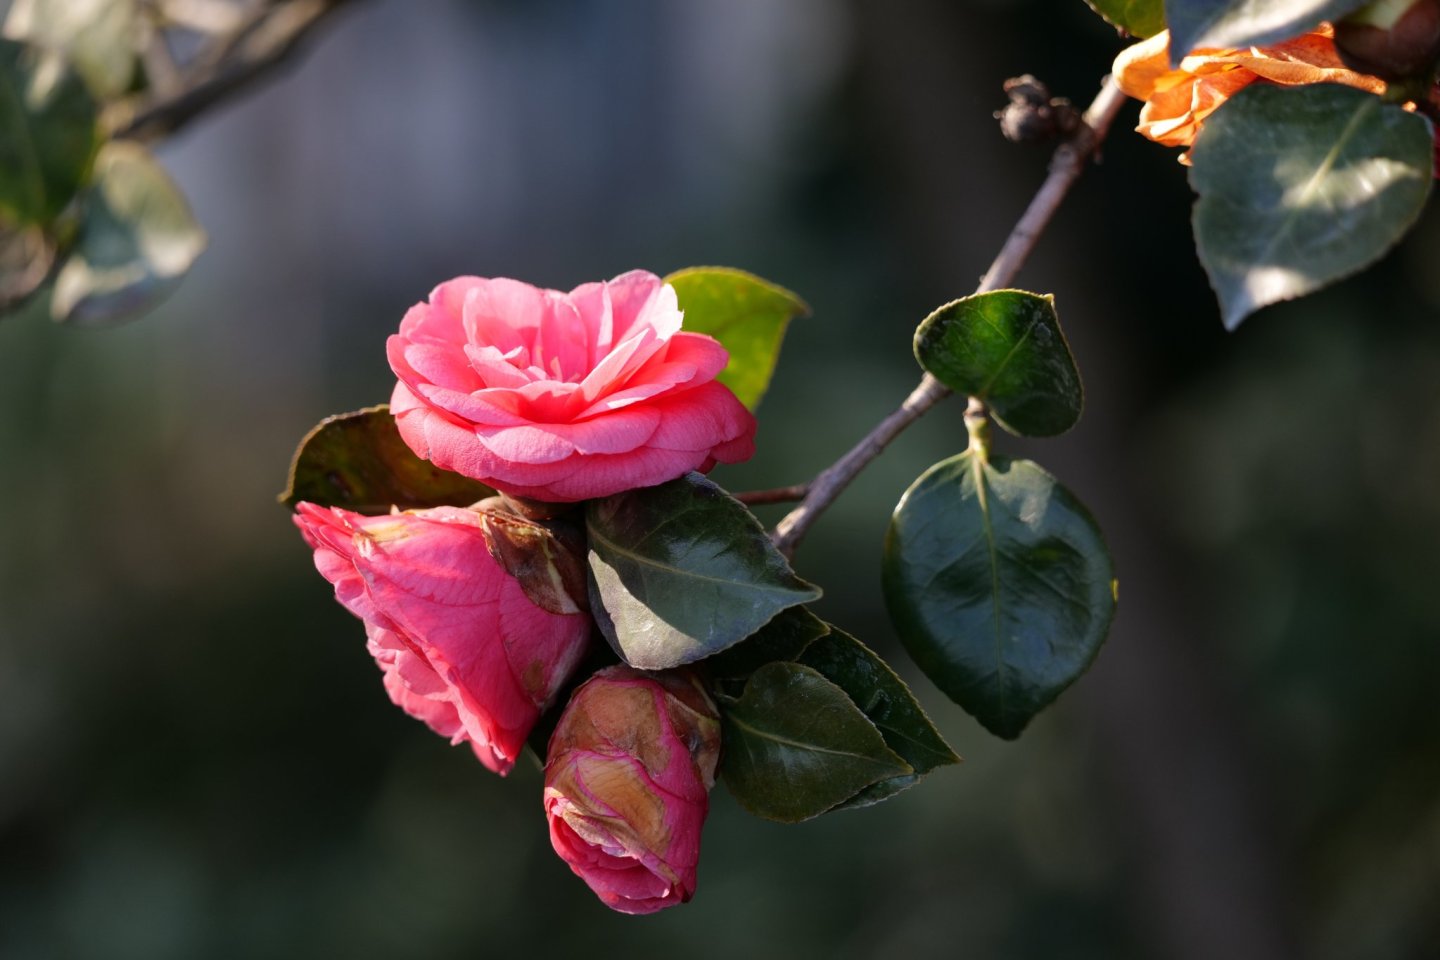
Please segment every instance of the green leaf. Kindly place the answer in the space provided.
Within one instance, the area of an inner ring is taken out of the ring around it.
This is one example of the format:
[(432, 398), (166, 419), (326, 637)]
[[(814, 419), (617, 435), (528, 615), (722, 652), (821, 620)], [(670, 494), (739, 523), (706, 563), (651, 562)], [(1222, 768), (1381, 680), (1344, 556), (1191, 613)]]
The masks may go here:
[(1109, 23), (1136, 37), (1147, 38), (1166, 28), (1163, 0), (1086, 0), (1087, 4)]
[(788, 323), (793, 318), (809, 314), (809, 307), (793, 293), (741, 270), (716, 267), (695, 267), (677, 271), (664, 279), (675, 288), (680, 308), (684, 311), (684, 330), (709, 335), (720, 341), (730, 353), (730, 361), (717, 379), (731, 389), (746, 407), (752, 410), (757, 407), (770, 382)]
[(41, 227), (31, 225), (12, 229), (0, 227), (0, 312), (6, 312), (19, 307), (44, 284), (55, 257), (55, 246)]
[(1170, 49), (1172, 65), (1177, 66), (1186, 54), (1197, 48), (1242, 48), (1267, 44), (1297, 36), (1316, 27), (1323, 21), (1332, 21), (1365, 5), (1370, 0), (1164, 0), (1164, 11), (1171, 37)]
[(957, 763), (961, 760), (934, 726), (908, 687), (884, 660), (855, 638), (832, 626), (828, 634), (810, 643), (796, 661), (816, 670), (841, 688), (880, 731), (888, 747), (912, 768), (912, 772), (872, 784), (842, 804), (845, 808), (865, 806), (884, 800), (910, 786), (936, 767)]
[(48, 224), (66, 207), (89, 176), (99, 144), (96, 105), (83, 82), (58, 55), (12, 40), (0, 40), (0, 219), (23, 224)]
[(96, 97), (106, 100), (118, 97), (130, 88), (135, 72), (140, 24), (136, 4), (131, 0), (16, 0), (4, 24), (4, 36), (24, 40), (58, 51), (64, 55), (84, 79)]
[(207, 243), (205, 233), (194, 219), (185, 200), (165, 171), (143, 146), (128, 141), (111, 141), (103, 147), (95, 163), (94, 181), (84, 197), (83, 217), (76, 245), (57, 274), (50, 310), (56, 320), (86, 325), (117, 321), (151, 308), (172, 293)]
[(1416, 222), (1432, 187), (1433, 137), (1429, 121), (1362, 91), (1338, 85), (1287, 87), (1257, 84), (1240, 92), (1210, 118), (1191, 152), (1190, 183), (1199, 196), (1192, 215), (1197, 251), (1219, 300), (1226, 328), (1233, 329), (1255, 310), (1272, 303), (1305, 295), (1363, 268), (1382, 256)]
[(751, 513), (711, 481), (695, 472), (666, 483), (587, 502), (586, 509), (592, 610), (605, 637), (628, 664), (642, 670), (662, 670), (686, 664), (718, 652), (752, 635), (780, 611), (819, 598), (820, 590), (797, 577)]
[(364, 514), (386, 513), (393, 507), (408, 509), (445, 505), (466, 506), (496, 494), (491, 488), (455, 473), (444, 471), (417, 457), (404, 442), (386, 405), (382, 405), (324, 419), (300, 442), (291, 466), (287, 488), (279, 497), (281, 503), (292, 508), (300, 501), (338, 507)]
[(744, 681), (760, 667), (771, 662), (796, 660), (816, 640), (826, 635), (831, 628), (802, 605), (782, 610), (758, 631), (743, 641), (703, 661), (704, 671), (713, 683), (729, 680)]
[(1054, 298), (1017, 290), (1002, 290), (968, 296), (939, 308), (920, 324), (914, 338), (914, 354), (922, 367), (956, 393), (985, 400), (995, 421), (1014, 434), (1032, 437), (1050, 436), (1065, 432), (1077, 423), (1083, 407), (1083, 390), (1078, 371), (1054, 309)]
[(1007, 739), (1017, 737), (1030, 720), (1088, 668), (1106, 637), (1116, 603), (1111, 561), (1093, 517), (1072, 494), (1034, 463), (991, 456), (989, 462), (969, 451), (935, 465), (908, 490), (897, 507), (885, 540), (883, 588), (892, 620), (910, 655), (939, 688), (992, 732)]
[(722, 705), (724, 746), (721, 774), (737, 801), (752, 814), (783, 822), (797, 822), (820, 815), (874, 784), (911, 774), (911, 768), (887, 746), (879, 730), (841, 688), (808, 666), (778, 661), (759, 668), (750, 679), (740, 699)]

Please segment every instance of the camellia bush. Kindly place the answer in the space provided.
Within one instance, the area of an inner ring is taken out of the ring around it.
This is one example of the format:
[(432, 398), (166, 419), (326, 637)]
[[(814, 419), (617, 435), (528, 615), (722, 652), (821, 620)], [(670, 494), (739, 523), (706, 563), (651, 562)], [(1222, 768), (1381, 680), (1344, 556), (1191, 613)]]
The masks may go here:
[[(384, 347), (394, 379), (387, 404), (325, 419), (300, 443), (282, 499), (341, 604), (361, 619), (389, 699), (503, 777), (529, 752), (545, 767), (542, 803), (554, 849), (610, 908), (647, 914), (692, 898), (710, 790), (721, 780), (746, 811), (787, 824), (887, 800), (959, 758), (892, 667), (863, 642), (810, 610), (823, 591), (791, 566), (804, 535), (889, 441), (949, 396), (964, 447), (922, 473), (894, 504), (877, 591), (909, 656), (938, 689), (999, 738), (1014, 739), (1096, 660), (1117, 610), (1118, 584), (1101, 530), (1083, 503), (1039, 463), (1005, 455), (1003, 437), (1048, 438), (1072, 429), (1084, 411), (1083, 382), (1051, 295), (1010, 288), (1015, 274), (1106, 137), (1127, 96), (1142, 101), (1139, 133), (1180, 152), (1196, 195), (1193, 238), (1228, 329), (1270, 304), (1305, 295), (1377, 261), (1417, 221), (1435, 176), (1440, 0), (1090, 0), (1090, 6), (1135, 42), (1122, 50), (1094, 102), (1082, 112), (1029, 76), (1010, 81), (1001, 127), (1011, 139), (1055, 141), (1052, 168), (978, 288), (936, 308), (914, 331), (919, 384), (903, 404), (809, 482), (777, 490), (728, 492), (706, 476), (714, 466), (756, 457), (756, 422), (789, 323), (810, 312), (794, 293), (736, 268), (694, 267), (662, 277), (641, 269), (558, 292), (510, 278), (448, 278), (406, 313)], [(241, 76), (277, 59), (331, 3), (283, 33), (248, 32), (182, 66), (180, 86), (161, 97), (133, 42), (151, 7), (116, 4), (134, 16), (96, 46), (103, 19), (59, 15), (82, 7), (36, 0), (14, 6), (1, 47), (0, 190), (5, 303), (46, 296), (57, 320), (117, 317), (169, 287), (200, 251), (204, 236), (139, 140), (162, 136)], [(768, 532), (750, 507), (794, 502), (795, 508)]]

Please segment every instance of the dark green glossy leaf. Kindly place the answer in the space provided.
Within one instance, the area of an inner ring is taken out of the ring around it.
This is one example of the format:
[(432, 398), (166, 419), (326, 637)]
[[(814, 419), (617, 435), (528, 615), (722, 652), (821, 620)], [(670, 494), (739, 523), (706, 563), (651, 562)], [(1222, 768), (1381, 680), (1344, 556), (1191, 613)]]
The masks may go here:
[(988, 463), (969, 451), (933, 466), (905, 493), (892, 518), (885, 545), (882, 583), (892, 619), (911, 656), (940, 689), (999, 737), (1015, 738), (1033, 717), (1088, 668), (1106, 637), (1116, 604), (1112, 565), (1098, 527), (1085, 507), (1045, 471), (1031, 462), (992, 457)]
[(1083, 391), (1079, 375), (1054, 308), (1054, 298), (1017, 290), (1000, 290), (962, 298), (937, 309), (919, 325), (914, 338), (914, 352), (921, 366), (956, 393), (985, 400), (994, 419), (1013, 434), (1035, 437), (1057, 435), (1075, 426), (1083, 407)]
[(13, 40), (0, 40), (0, 219), (20, 224), (48, 224), (66, 207), (89, 176), (99, 144), (97, 106), (82, 81), (57, 54)]
[(1332, 21), (1367, 4), (1368, 0), (1164, 0), (1165, 19), (1171, 34), (1171, 61), (1176, 65), (1189, 52), (1197, 48), (1242, 48), (1267, 44), (1297, 36), (1317, 26), (1323, 21)]
[(845, 808), (871, 805), (885, 799), (912, 785), (936, 767), (957, 763), (961, 760), (936, 729), (908, 687), (884, 660), (859, 641), (832, 625), (828, 634), (812, 642), (797, 659), (799, 663), (811, 667), (842, 688), (880, 731), (887, 745), (912, 768), (912, 772), (873, 784), (842, 804)]
[(684, 311), (684, 327), (686, 331), (706, 334), (720, 341), (730, 353), (729, 363), (717, 378), (732, 390), (747, 408), (755, 409), (766, 391), (777, 362), (784, 334), (790, 319), (809, 314), (809, 307), (793, 293), (741, 270), (716, 267), (695, 267), (677, 271), (664, 279), (675, 288), (680, 308)]
[(1209, 118), (1191, 153), (1190, 183), (1199, 195), (1193, 217), (1197, 251), (1220, 301), (1224, 324), (1232, 330), (1251, 313), (1266, 305), (1304, 295), (1368, 266), (1395, 244), (1415, 223), (1432, 188), (1433, 132), (1428, 120), (1362, 91), (1334, 84), (1287, 87), (1256, 84), (1240, 92)]
[(778, 661), (761, 667), (751, 677), (741, 698), (722, 706), (724, 746), (721, 774), (738, 802), (752, 814), (783, 822), (797, 822), (820, 815), (874, 784), (911, 774), (910, 766), (887, 746), (879, 730), (841, 688), (808, 666)]
[(629, 665), (646, 670), (668, 669), (708, 657), (752, 635), (780, 611), (819, 598), (820, 590), (797, 577), (749, 510), (702, 475), (694, 472), (667, 483), (588, 502), (586, 508), (592, 610), (605, 637)]
[(96, 159), (93, 182), (83, 197), (83, 216), (77, 241), (56, 277), (50, 312), (56, 320), (85, 325), (119, 321), (151, 308), (173, 292), (206, 245), (206, 234), (194, 219), (185, 200), (162, 167), (143, 146), (127, 141), (107, 142)]
[(802, 605), (781, 611), (758, 631), (743, 641), (703, 661), (704, 671), (712, 681), (738, 680), (742, 682), (761, 666), (771, 662), (797, 660), (811, 643), (829, 633), (830, 627)]
[(1164, 0), (1086, 0), (1087, 4), (1108, 22), (1136, 37), (1147, 38), (1165, 29)]
[(4, 36), (24, 40), (61, 52), (85, 80), (94, 94), (103, 100), (118, 97), (130, 88), (135, 71), (140, 25), (136, 0), (15, 0), (4, 23)]
[(495, 494), (491, 488), (455, 473), (442, 470), (417, 457), (403, 441), (385, 404), (350, 413), (323, 419), (300, 443), (291, 466), (287, 487), (278, 500), (289, 508), (301, 501), (342, 508), (365, 514), (386, 513), (393, 507), (408, 509), (446, 505), (467, 506)]

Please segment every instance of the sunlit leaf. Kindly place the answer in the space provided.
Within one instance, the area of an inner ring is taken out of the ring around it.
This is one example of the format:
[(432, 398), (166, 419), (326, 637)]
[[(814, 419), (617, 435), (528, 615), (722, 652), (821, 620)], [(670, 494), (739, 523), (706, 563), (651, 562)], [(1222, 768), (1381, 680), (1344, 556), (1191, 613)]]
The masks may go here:
[(51, 309), (54, 319), (84, 325), (117, 321), (149, 309), (171, 294), (206, 245), (206, 234), (194, 219), (184, 198), (164, 170), (145, 148), (126, 140), (107, 143), (95, 162), (94, 180), (84, 197), (84, 210), (77, 241), (56, 277)]
[(1430, 122), (1365, 92), (1338, 85), (1287, 87), (1256, 84), (1240, 92), (1210, 118), (1192, 150), (1191, 184), (1199, 196), (1192, 215), (1197, 251), (1220, 301), (1224, 324), (1232, 330), (1257, 308), (1304, 295), (1368, 266), (1393, 246), (1412, 227), (1424, 207), (1433, 179), (1433, 137)]
[(135, 71), (140, 23), (135, 0), (15, 0), (4, 23), (3, 32), (6, 37), (24, 40), (61, 52), (84, 79), (96, 97), (107, 100), (123, 94), (130, 88)]
[(664, 279), (675, 288), (680, 308), (684, 311), (684, 327), (686, 331), (706, 334), (720, 341), (730, 353), (729, 363), (718, 377), (750, 409), (757, 407), (770, 382), (789, 320), (809, 313), (809, 307), (793, 293), (741, 270), (717, 267), (695, 267), (677, 271)]
[(587, 502), (586, 509), (592, 610), (605, 637), (629, 665), (645, 670), (667, 669), (710, 656), (750, 636), (782, 610), (819, 598), (820, 590), (797, 577), (750, 512), (702, 474), (691, 473), (667, 483)]
[(1241, 48), (1262, 45), (1294, 37), (1314, 28), (1324, 21), (1332, 21), (1365, 5), (1370, 0), (1164, 0), (1164, 11), (1171, 38), (1171, 62), (1176, 65), (1189, 52), (1197, 48)]

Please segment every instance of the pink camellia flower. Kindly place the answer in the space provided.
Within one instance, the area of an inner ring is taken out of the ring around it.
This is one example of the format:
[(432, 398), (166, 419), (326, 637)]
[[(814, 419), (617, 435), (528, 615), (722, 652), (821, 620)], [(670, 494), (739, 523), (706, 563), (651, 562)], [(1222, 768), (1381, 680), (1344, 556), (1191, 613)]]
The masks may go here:
[(651, 913), (689, 900), (694, 893), (701, 832), (721, 744), (718, 712), (693, 676), (687, 673), (646, 674), (621, 665), (600, 671), (574, 693), (551, 739), (545, 773), (544, 803), (554, 849), (610, 908), (629, 914)]
[(532, 727), (583, 656), (592, 628), (585, 614), (554, 614), (531, 603), (519, 583), (491, 558), (477, 512), (448, 506), (372, 517), (302, 502), (294, 519), (314, 552), (317, 569), (334, 585), (338, 601), (367, 624), (368, 648), (384, 673), (384, 685), (394, 703), (456, 744), (468, 741), (482, 764), (503, 776), (511, 769)]
[(421, 457), (518, 497), (570, 503), (661, 483), (693, 470), (748, 459), (753, 453), (754, 418), (729, 389), (714, 379), (728, 361), (728, 351), (709, 336), (684, 332), (674, 289), (649, 272), (633, 271), (604, 282), (584, 284), (567, 293), (541, 289), (515, 280), (460, 277), (438, 285), (427, 302), (412, 307), (387, 345), (388, 359), (399, 380), (390, 403), (403, 439)]

